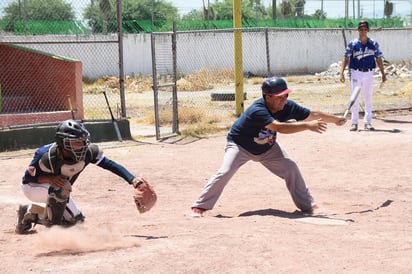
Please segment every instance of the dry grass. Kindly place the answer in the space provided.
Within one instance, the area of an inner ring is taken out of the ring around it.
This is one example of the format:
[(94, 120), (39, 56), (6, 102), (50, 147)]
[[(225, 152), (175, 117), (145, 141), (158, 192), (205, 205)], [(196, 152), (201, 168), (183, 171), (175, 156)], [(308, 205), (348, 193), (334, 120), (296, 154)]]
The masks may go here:
[[(97, 94), (102, 92), (102, 88), (105, 86), (113, 92), (118, 92), (120, 84), (118, 77), (110, 76), (106, 76), (93, 81), (87, 79), (83, 79), (83, 89), (84, 93), (89, 94)], [(132, 92), (139, 93), (152, 90), (153, 81), (152, 77), (141, 75), (134, 75), (125, 77), (124, 84), (126, 94), (127, 93)]]
[(226, 86), (234, 81), (234, 69), (222, 69), (215, 71), (213, 71), (208, 68), (202, 68), (193, 74), (183, 77), (177, 81), (177, 86), (179, 91), (196, 91), (209, 90), (215, 88), (219, 86)]
[[(179, 123), (184, 124), (193, 124), (201, 122), (203, 117), (205, 117), (205, 114), (203, 110), (196, 108), (183, 107), (179, 107)], [(173, 121), (173, 113), (172, 106), (164, 106), (159, 113), (159, 122), (162, 124), (171, 124)], [(145, 118), (139, 121), (145, 123), (152, 125), (155, 124), (155, 115), (152, 110)]]
[[(207, 68), (203, 68), (190, 75), (182, 76), (177, 82), (177, 88), (179, 100), (178, 113), (179, 125), (182, 135), (207, 135), (229, 127), (235, 119), (235, 102), (211, 102), (209, 93), (215, 89), (226, 88), (230, 90), (234, 90), (234, 69), (226, 69), (214, 70)], [(343, 112), (349, 96), (349, 80), (344, 84), (340, 83), (338, 77), (327, 77), (319, 75), (307, 75), (303, 76), (288, 76), (284, 77), (292, 91), (290, 98), (298, 103), (311, 108), (333, 113)], [(152, 84), (152, 78), (141, 75), (127, 76), (124, 83), (126, 97), (127, 113), (131, 123), (142, 125), (154, 125), (155, 121)], [(377, 112), (386, 109), (404, 108), (412, 105), (412, 84), (410, 78), (389, 78), (383, 89), (375, 88), (374, 99), (374, 107)], [(86, 115), (88, 119), (94, 118), (99, 119), (99, 114), (88, 112), (102, 110), (107, 114), (107, 110), (102, 107), (104, 103), (99, 95), (103, 86), (107, 86), (112, 100), (117, 100), (119, 92), (119, 81), (117, 77), (104, 77), (95, 81), (88, 81), (84, 78), (84, 93), (93, 104), (85, 106)], [(163, 96), (159, 101), (159, 121), (162, 126), (172, 125), (173, 120), (173, 113), (170, 101), (166, 102), (170, 91), (161, 89), (158, 94)], [(260, 96), (260, 86), (264, 79), (260, 77), (244, 78), (244, 87), (248, 92), (247, 99), (244, 103), (245, 109), (256, 99)], [(159, 79), (159, 83), (170, 83), (173, 79), (169, 76), (165, 76)], [(380, 79), (374, 79), (377, 84)]]

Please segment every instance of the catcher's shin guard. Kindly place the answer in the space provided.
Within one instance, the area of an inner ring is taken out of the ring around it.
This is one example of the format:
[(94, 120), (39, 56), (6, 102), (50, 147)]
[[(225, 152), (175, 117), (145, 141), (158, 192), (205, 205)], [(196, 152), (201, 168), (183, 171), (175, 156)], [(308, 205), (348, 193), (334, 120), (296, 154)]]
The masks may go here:
[(63, 216), (67, 203), (69, 196), (63, 192), (62, 193), (62, 189), (56, 189), (50, 186), (49, 191), (49, 195), (47, 199), (46, 208), (46, 219), (44, 223), (47, 226), (56, 225), (60, 225), (62, 224)]

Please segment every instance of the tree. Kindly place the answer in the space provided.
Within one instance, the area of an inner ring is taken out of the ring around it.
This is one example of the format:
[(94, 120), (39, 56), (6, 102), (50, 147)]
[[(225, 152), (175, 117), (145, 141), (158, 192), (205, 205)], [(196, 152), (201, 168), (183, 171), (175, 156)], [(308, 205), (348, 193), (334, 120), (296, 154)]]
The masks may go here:
[(27, 21), (31, 21), (35, 20), (42, 21), (70, 21), (74, 20), (75, 16), (72, 5), (68, 3), (66, 3), (62, 0), (26, 0), (24, 5), (23, 5), (20, 0), (16, 2), (12, 2), (4, 9), (5, 13), (5, 17), (4, 18), (8, 23), (4, 30), (9, 31), (14, 31), (16, 22), (23, 21), (25, 26)]
[[(122, 0), (122, 21), (143, 20), (152, 20), (152, 14), (155, 21), (171, 21), (179, 19), (178, 11), (177, 8), (170, 3), (163, 0)], [(85, 19), (89, 20), (89, 24), (92, 28), (94, 32), (104, 32), (103, 27), (103, 23), (106, 15), (108, 22), (108, 32), (117, 32), (116, 9), (112, 9), (105, 14), (101, 11), (100, 5), (101, 1), (108, 1), (112, 7), (116, 7), (116, 0), (100, 0), (98, 7), (92, 3), (85, 8), (83, 15)], [(154, 7), (154, 11), (152, 13), (152, 5)]]
[(297, 18), (298, 17), (303, 17), (304, 15), (304, 6), (306, 2), (304, 1), (306, 0), (297, 0), (295, 4), (295, 9)]
[(178, 11), (176, 7), (169, 2), (162, 0), (123, 0), (123, 8), (122, 6), (123, 14), (123, 20), (152, 20), (152, 3), (154, 8), (153, 16), (155, 20), (170, 20), (170, 21), (179, 19)]
[(280, 6), (280, 10), (283, 18), (288, 18), (292, 16), (293, 12), (292, 6), (290, 2), (288, 1), (282, 1), (281, 5)]
[(182, 20), (203, 20), (204, 14), (201, 10), (193, 9), (191, 11), (183, 15), (182, 16)]
[(387, 18), (391, 18), (393, 11), (393, 3), (387, 0), (385, 0), (384, 10), (384, 14), (386, 17)]
[(318, 19), (321, 20), (326, 18), (327, 17), (327, 13), (325, 12), (321, 12), (323, 11), (319, 9), (318, 8), (312, 16), (314, 19)]
[[(267, 14), (263, 4), (260, 3), (260, 0), (241, 0), (242, 15), (242, 19), (244, 20), (267, 19)], [(214, 11), (216, 20), (233, 20), (233, 0), (223, 0), (222, 2), (218, 1), (211, 5)]]
[(33, 20), (56, 21), (69, 21), (74, 20), (75, 16), (72, 5), (61, 0), (27, 0), (25, 5), (22, 4), (20, 0), (15, 2), (11, 2), (5, 9), (5, 19), (12, 20)]
[(211, 6), (206, 7), (205, 2), (204, 0), (203, 1), (203, 20), (213, 20), (215, 17), (215, 15), (213, 7)]
[(99, 5), (100, 12), (102, 19), (103, 24), (102, 25), (102, 33), (106, 34), (108, 30), (108, 20), (110, 15), (112, 11), (110, 1), (108, 0), (100, 0)]

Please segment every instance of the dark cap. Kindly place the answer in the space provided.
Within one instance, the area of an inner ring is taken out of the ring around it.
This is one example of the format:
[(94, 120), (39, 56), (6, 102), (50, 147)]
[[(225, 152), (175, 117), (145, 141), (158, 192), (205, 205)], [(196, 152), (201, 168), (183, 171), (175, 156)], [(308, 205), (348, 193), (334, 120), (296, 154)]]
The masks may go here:
[(267, 78), (262, 84), (262, 93), (272, 95), (279, 96), (290, 93), (292, 90), (288, 88), (286, 83), (284, 79), (277, 77), (270, 77), (272, 78)]
[(362, 27), (366, 27), (369, 31), (369, 23), (365, 20), (361, 21), (358, 23), (358, 29), (360, 29)]

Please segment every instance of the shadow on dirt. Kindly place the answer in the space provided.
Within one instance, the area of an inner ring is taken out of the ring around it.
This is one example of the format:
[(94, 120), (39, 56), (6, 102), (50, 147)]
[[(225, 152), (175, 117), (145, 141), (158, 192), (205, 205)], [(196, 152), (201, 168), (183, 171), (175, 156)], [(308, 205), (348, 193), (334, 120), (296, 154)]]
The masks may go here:
[[(312, 215), (304, 214), (297, 210), (294, 212), (288, 212), (280, 210), (270, 208), (268, 209), (264, 209), (252, 211), (248, 211), (240, 214), (238, 217), (259, 216), (274, 216), (284, 218), (292, 219), (296, 219), (309, 216), (321, 218), (334, 219), (332, 216), (338, 215), (336, 214), (321, 214), (323, 213)], [(371, 212), (373, 212), (382, 208), (389, 206), (395, 201), (388, 199), (379, 206), (373, 209), (368, 209), (359, 211), (355, 211), (344, 213), (345, 215), (356, 214), (361, 214)], [(214, 217), (221, 218), (232, 218), (234, 217), (224, 216), (220, 214)], [(354, 221), (349, 219), (345, 221)]]
[(387, 123), (402, 124), (407, 124), (412, 123), (412, 121), (397, 120), (393, 119), (378, 118), (374, 118), (374, 119), (383, 121), (383, 122)]
[(380, 209), (380, 208), (387, 207), (393, 203), (394, 201), (389, 199), (387, 200), (379, 206), (374, 209), (369, 209), (358, 211), (349, 212), (345, 213), (346, 215), (355, 214), (361, 214), (371, 212), (373, 212)]
[(300, 211), (290, 212), (269, 208), (270, 209), (264, 209), (252, 211), (245, 212), (240, 214), (239, 217), (258, 216), (274, 216), (284, 218), (292, 219), (301, 218), (303, 215)]
[(323, 213), (311, 215), (309, 214), (305, 214), (300, 211), (296, 210), (295, 212), (287, 212), (269, 208), (271, 209), (267, 209), (252, 211), (250, 211), (240, 214), (239, 217), (257, 216), (274, 216), (282, 218), (293, 219), (300, 219), (304, 218), (309, 217), (328, 220), (337, 220), (349, 222), (354, 222), (354, 220), (350, 219), (339, 219), (333, 216), (337, 214), (321, 214)]
[(398, 129), (390, 129), (392, 130), (386, 129), (376, 129), (376, 128), (373, 130), (363, 130), (361, 129), (357, 131), (360, 132), (380, 132), (395, 133), (399, 133), (402, 131)]
[(146, 240), (152, 240), (161, 239), (168, 238), (168, 236), (158, 236), (142, 235), (138, 235), (132, 234), (134, 235), (125, 235), (125, 237), (133, 237), (142, 238)]

